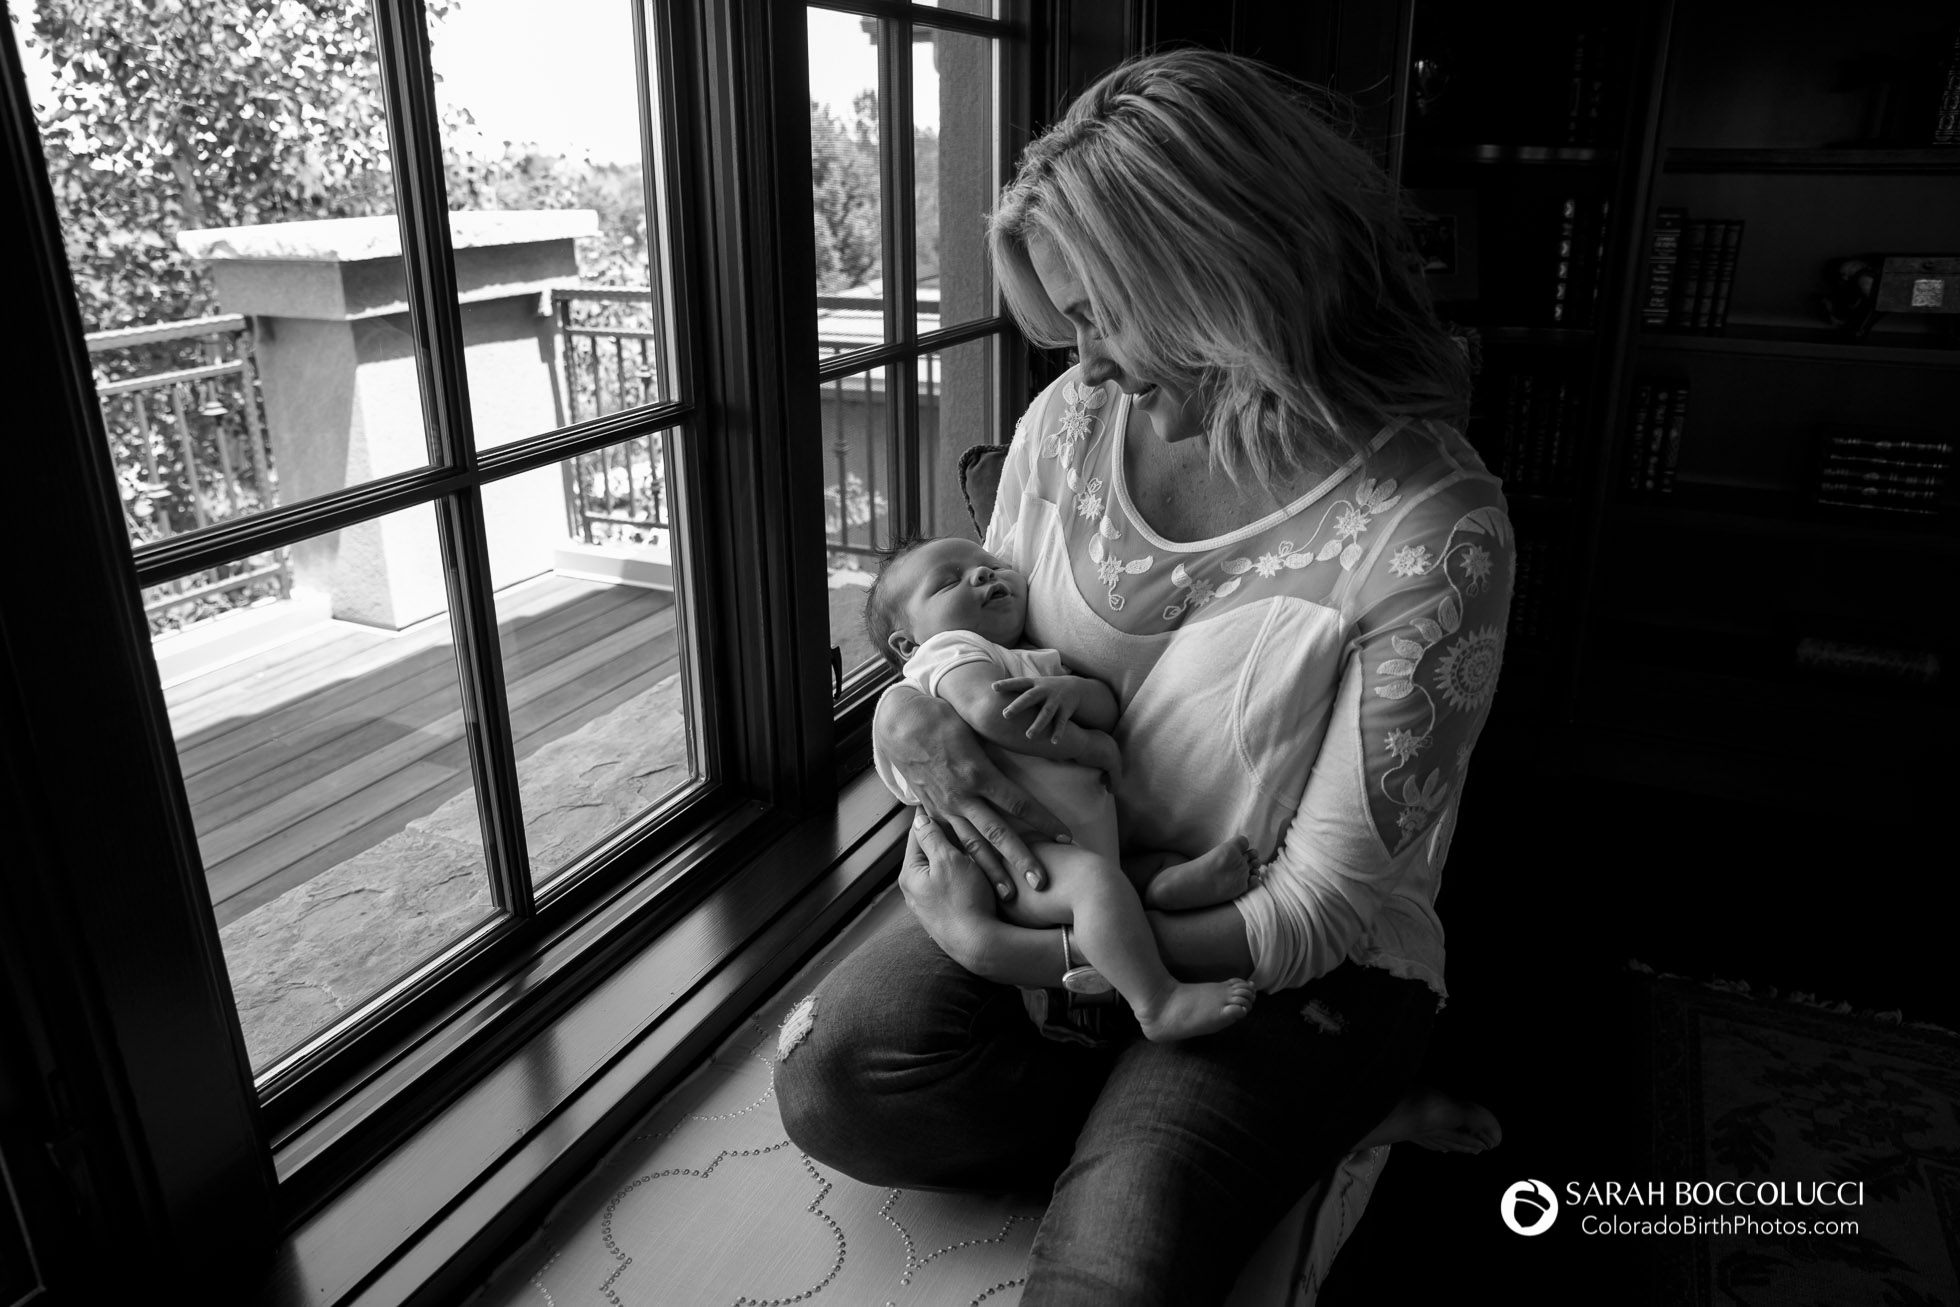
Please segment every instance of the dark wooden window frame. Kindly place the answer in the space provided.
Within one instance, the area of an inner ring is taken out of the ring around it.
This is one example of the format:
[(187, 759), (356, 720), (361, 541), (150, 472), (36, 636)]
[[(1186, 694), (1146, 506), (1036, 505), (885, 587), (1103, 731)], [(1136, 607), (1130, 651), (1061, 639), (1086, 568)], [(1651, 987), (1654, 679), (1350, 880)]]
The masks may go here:
[[(8, 184), (0, 208), (16, 255), (1, 274), (29, 340), (17, 353), (15, 507), (0, 523), (16, 579), (0, 596), (0, 707), (13, 873), (0, 879), (0, 942), (9, 984), (0, 1145), (48, 1292), (104, 1296), (125, 1283), (196, 1285), (215, 1302), (446, 1302), (468, 1287), (605, 1147), (894, 873), (904, 825), (889, 795), (865, 773), (839, 781), (839, 758), (861, 754), (868, 698), (834, 715), (821, 551), (822, 502), (795, 490), (820, 480), (809, 219), (804, 8), (751, 0), (702, 0), (641, 8), (664, 64), (643, 79), (692, 112), (657, 114), (667, 154), (646, 174), (666, 189), (680, 308), (682, 399), (482, 453), (473, 450), (446, 224), (424, 24), (417, 0), (378, 0), (413, 302), (439, 465), (168, 543), (131, 559), (23, 73), (10, 42), (0, 42), (0, 119)], [(451, 574), (488, 577), (477, 486), (651, 430), (677, 431), (691, 538), (696, 691), (716, 706), (699, 724), (718, 776), (610, 846), (571, 884), (530, 902), (488, 588), (451, 581), (474, 756), (482, 758), (494, 885), (514, 917), (431, 983), (258, 1087), (233, 1006), (140, 600), (142, 588), (239, 551), (293, 541), (414, 503), (435, 502)], [(889, 20), (1002, 33), (1013, 105), (1051, 105), (1069, 6), (1010, 0), (1001, 26), (882, 0), (840, 6)], [(907, 341), (905, 358), (1007, 329), (995, 319)], [(1003, 367), (1003, 412), (1027, 383)], [(1011, 152), (1032, 126), (1031, 111), (1008, 122)]]

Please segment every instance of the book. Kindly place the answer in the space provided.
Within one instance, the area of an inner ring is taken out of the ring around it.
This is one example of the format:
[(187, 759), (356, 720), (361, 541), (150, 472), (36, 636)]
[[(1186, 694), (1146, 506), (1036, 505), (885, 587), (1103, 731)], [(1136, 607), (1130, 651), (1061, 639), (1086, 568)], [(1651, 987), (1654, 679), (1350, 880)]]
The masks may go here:
[(1551, 319), (1554, 326), (1565, 327), (1575, 325), (1571, 320), (1571, 279), (1576, 245), (1578, 204), (1577, 197), (1568, 197), (1560, 201), (1554, 253), (1554, 280)]
[(1855, 676), (1898, 680), (1929, 688), (1938, 683), (1941, 670), (1939, 656), (1933, 651), (1905, 649), (1866, 645), (1811, 636), (1801, 638), (1797, 645), (1796, 660), (1799, 667), (1809, 670), (1836, 672)]
[(1668, 326), (1670, 303), (1680, 257), (1682, 229), (1687, 213), (1686, 209), (1669, 207), (1657, 210), (1649, 246), (1646, 286), (1642, 307), (1642, 325), (1651, 328), (1663, 328)]
[(1702, 281), (1706, 272), (1706, 254), (1709, 223), (1705, 220), (1689, 219), (1683, 229), (1680, 251), (1680, 259), (1669, 309), (1668, 326), (1675, 329), (1692, 328), (1694, 321), (1694, 309), (1699, 299)]
[(1673, 394), (1673, 402), (1669, 411), (1658, 488), (1663, 493), (1671, 493), (1675, 487), (1677, 469), (1689, 396), (1689, 388), (1685, 382), (1677, 386)]
[(1654, 388), (1651, 381), (1641, 380), (1636, 383), (1627, 440), (1625, 490), (1636, 493), (1640, 488), (1641, 472), (1645, 465), (1645, 454), (1643, 443), (1651, 418)]
[(1608, 253), (1611, 218), (1611, 199), (1602, 198), (1598, 201), (1588, 264), (1588, 300), (1585, 317), (1587, 326), (1596, 327), (1599, 322), (1599, 311)]
[(1585, 138), (1585, 127), (1588, 104), (1590, 62), (1587, 49), (1592, 33), (1581, 29), (1574, 37), (1570, 79), (1566, 99), (1564, 144), (1568, 146), (1580, 146), (1588, 143)]
[(1653, 494), (1659, 491), (1668, 428), (1677, 399), (1677, 388), (1671, 383), (1656, 389), (1649, 429), (1643, 441), (1644, 456), (1640, 489), (1647, 494)]
[(1725, 328), (1731, 289), (1733, 285), (1739, 253), (1739, 248), (1745, 225), (1744, 220), (1736, 219), (1722, 222), (1722, 237), (1715, 272), (1716, 287), (1712, 300), (1708, 326), (1717, 330)]
[(1531, 404), (1533, 377), (1528, 373), (1511, 375), (1504, 427), (1501, 478), (1515, 489), (1524, 490), (1524, 454), (1526, 427)]

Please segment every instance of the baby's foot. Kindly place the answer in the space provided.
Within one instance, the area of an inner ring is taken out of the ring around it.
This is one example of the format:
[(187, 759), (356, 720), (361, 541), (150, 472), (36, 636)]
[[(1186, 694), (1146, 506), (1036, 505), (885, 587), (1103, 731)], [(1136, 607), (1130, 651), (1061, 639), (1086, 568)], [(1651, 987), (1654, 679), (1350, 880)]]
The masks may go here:
[(1213, 1033), (1241, 1020), (1249, 1013), (1254, 997), (1254, 987), (1245, 980), (1234, 979), (1224, 982), (1176, 985), (1152, 1012), (1137, 1010), (1138, 1021), (1146, 1038), (1156, 1042), (1170, 1042)]
[(1243, 895), (1255, 879), (1255, 856), (1248, 839), (1242, 835), (1230, 838), (1196, 859), (1167, 867), (1149, 882), (1144, 895), (1145, 906), (1166, 910), (1182, 910), (1225, 903)]
[(1478, 1153), (1499, 1145), (1503, 1133), (1495, 1115), (1478, 1103), (1450, 1095), (1426, 1085), (1408, 1093), (1370, 1133), (1363, 1146), (1408, 1141), (1437, 1151)]

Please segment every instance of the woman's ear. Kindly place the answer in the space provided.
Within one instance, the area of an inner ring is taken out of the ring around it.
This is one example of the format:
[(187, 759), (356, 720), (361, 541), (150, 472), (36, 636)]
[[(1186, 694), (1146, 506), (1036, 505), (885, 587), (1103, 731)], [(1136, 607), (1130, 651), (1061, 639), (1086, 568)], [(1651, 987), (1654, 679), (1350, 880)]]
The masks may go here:
[(893, 631), (888, 638), (888, 644), (890, 648), (901, 660), (908, 660), (918, 648), (918, 643), (912, 639), (908, 633), (901, 631)]

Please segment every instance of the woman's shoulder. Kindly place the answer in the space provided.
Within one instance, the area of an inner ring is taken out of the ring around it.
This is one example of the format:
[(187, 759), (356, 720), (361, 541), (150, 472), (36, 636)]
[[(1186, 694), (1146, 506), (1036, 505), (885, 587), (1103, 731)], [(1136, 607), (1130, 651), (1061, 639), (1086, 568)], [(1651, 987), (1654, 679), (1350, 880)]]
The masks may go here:
[(1383, 448), (1375, 467), (1363, 471), (1364, 477), (1371, 471), (1378, 495), (1381, 484), (1392, 480), (1402, 510), (1395, 519), (1412, 527), (1448, 519), (1483, 508), (1509, 512), (1501, 480), (1491, 472), (1457, 426), (1437, 420), (1415, 420), (1405, 424)]

